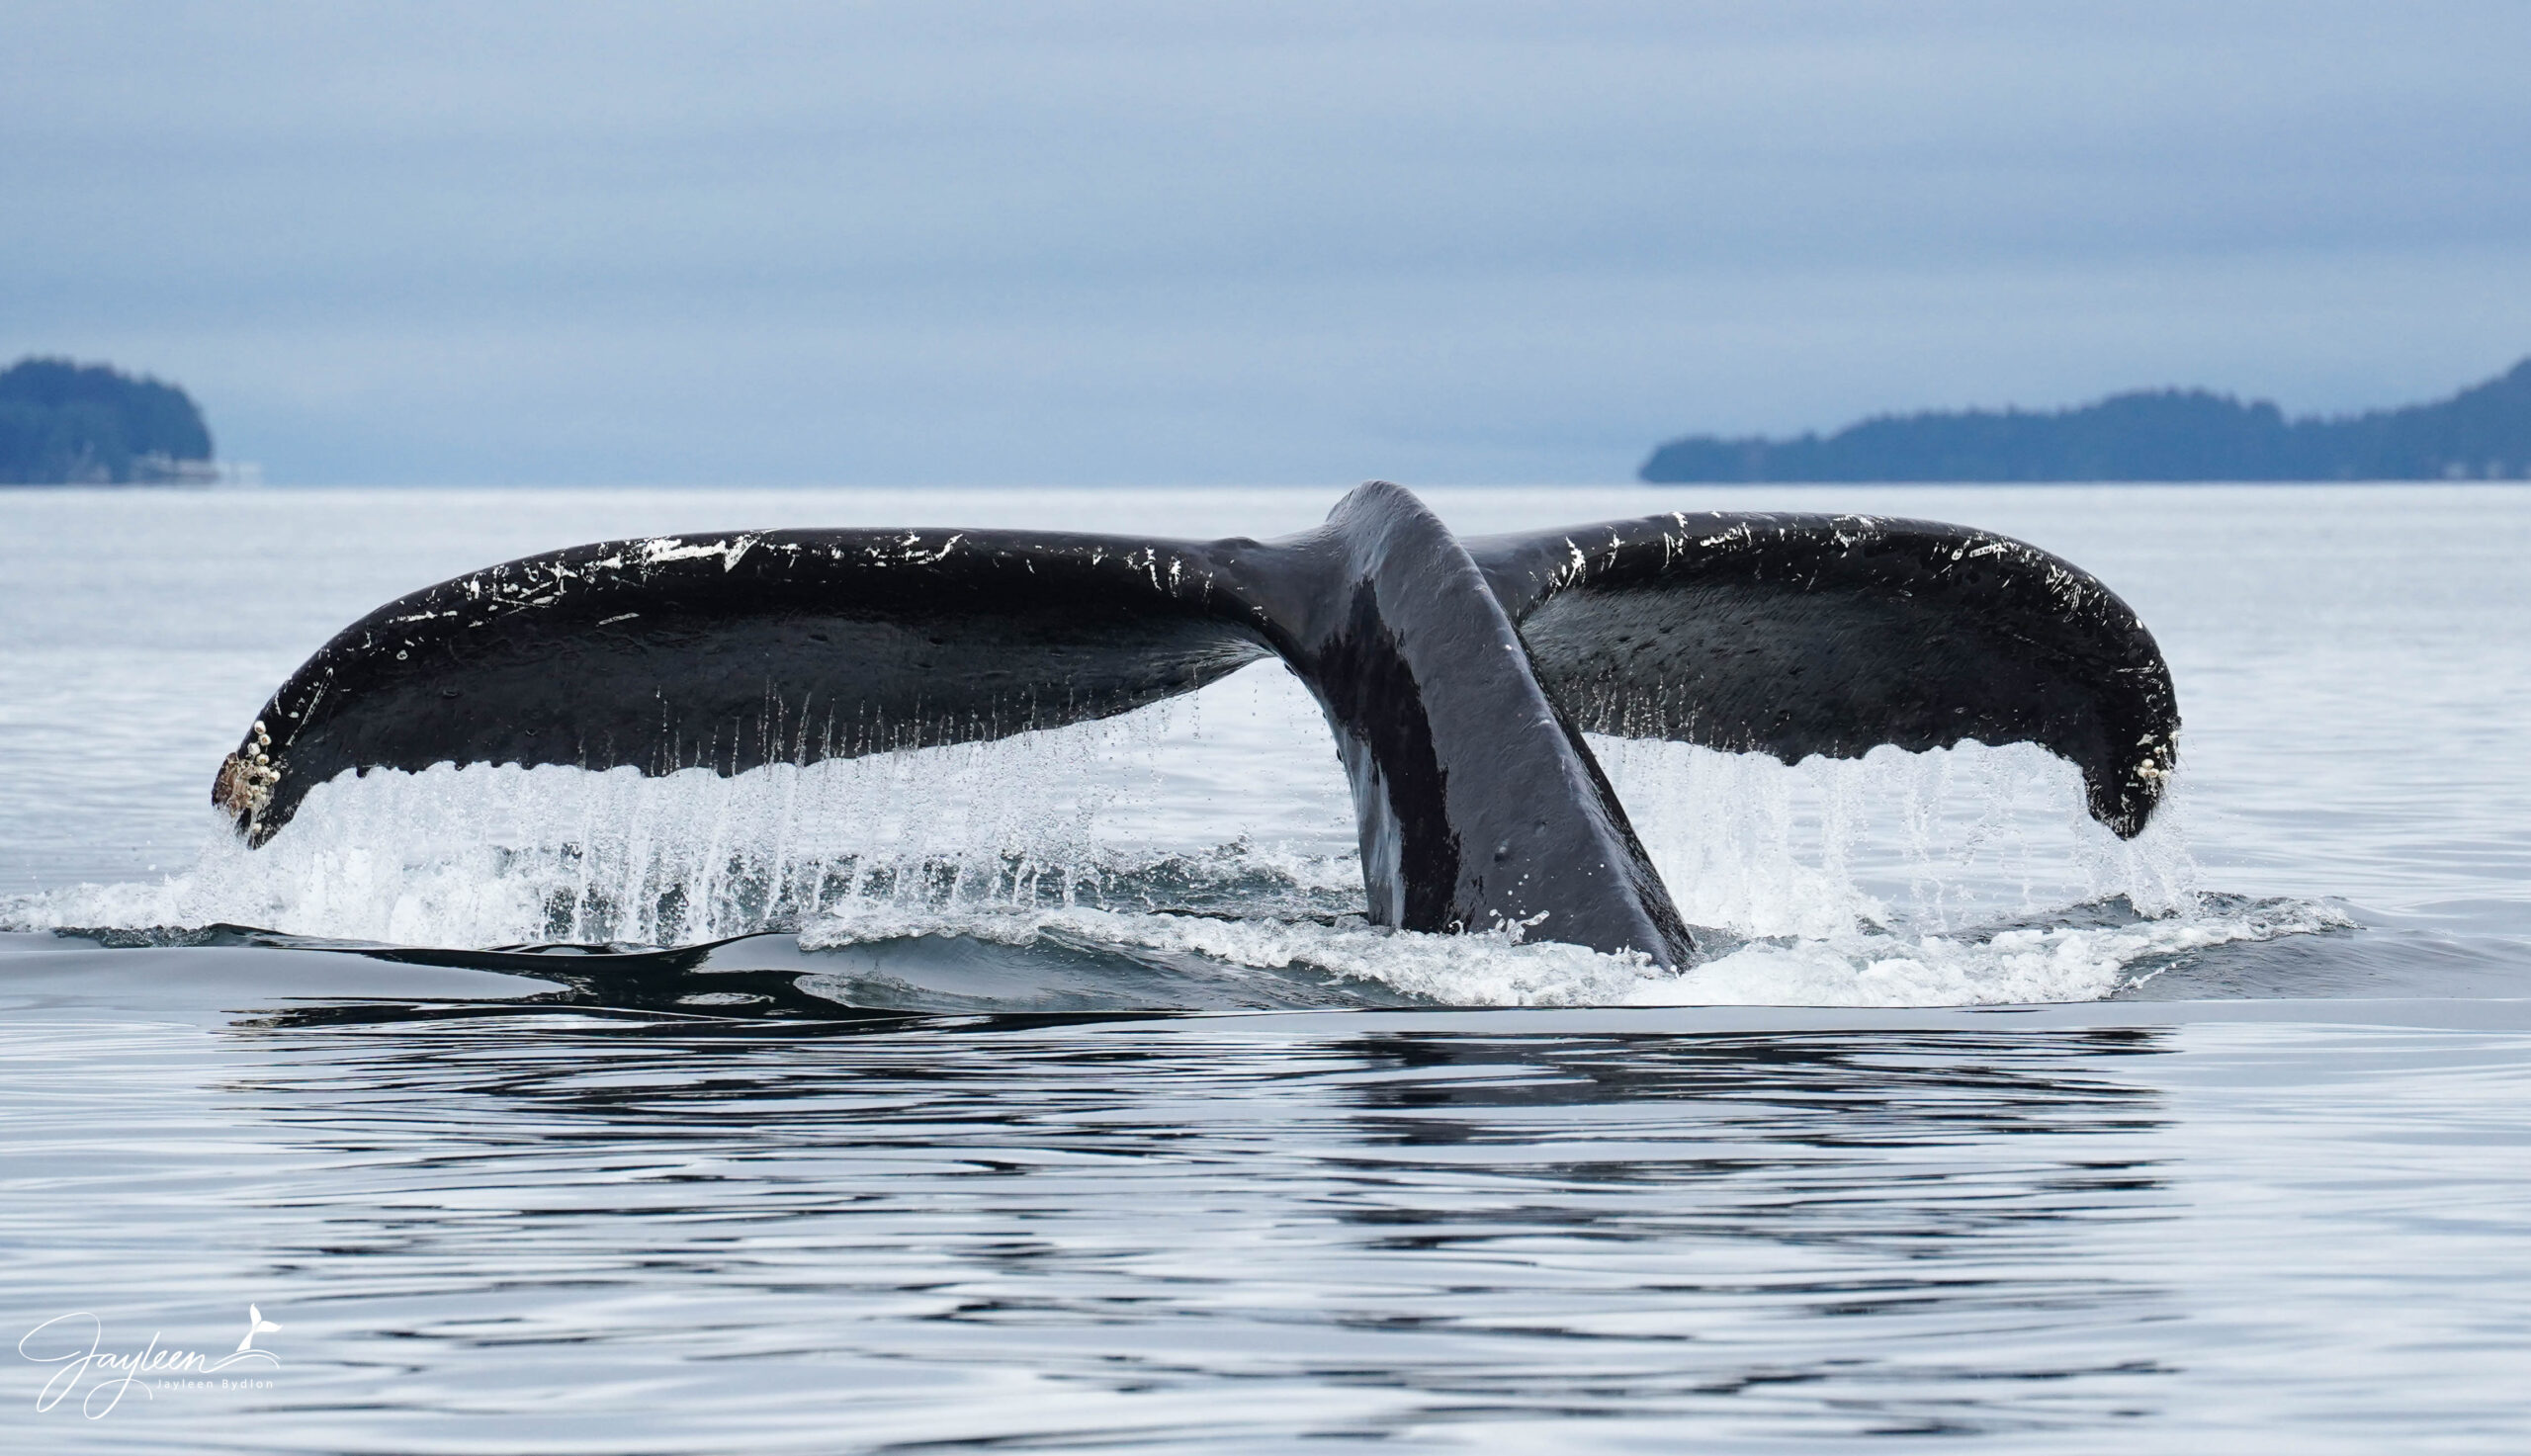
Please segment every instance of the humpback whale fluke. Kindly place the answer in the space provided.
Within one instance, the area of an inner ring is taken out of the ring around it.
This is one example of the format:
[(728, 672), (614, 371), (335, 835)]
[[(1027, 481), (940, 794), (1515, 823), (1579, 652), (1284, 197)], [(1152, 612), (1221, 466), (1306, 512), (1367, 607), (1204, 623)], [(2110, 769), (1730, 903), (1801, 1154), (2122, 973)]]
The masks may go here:
[(308, 790), (346, 770), (480, 763), (719, 772), (985, 739), (1115, 715), (1202, 685), (1268, 654), (1290, 666), (1323, 706), (1353, 790), (1371, 918), (1417, 931), (1525, 925), (1529, 935), (1684, 964), (1693, 944), (1582, 733), (1653, 736), (1780, 757), (2032, 740), (2080, 767), (2092, 814), (2123, 836), (2139, 832), (2159, 800), (2179, 726), (2168, 672), (2151, 638), (2125, 603), (2081, 569), (2020, 542), (1957, 526), (1855, 516), (1679, 513), (1551, 532), (1459, 540), (1405, 488), (1375, 481), (1349, 493), (1320, 528), (1285, 539), (1190, 542), (991, 530), (787, 530), (602, 543), (495, 565), (390, 602), (335, 637), (282, 685), (217, 778), (213, 796), (254, 846), (281, 830)]

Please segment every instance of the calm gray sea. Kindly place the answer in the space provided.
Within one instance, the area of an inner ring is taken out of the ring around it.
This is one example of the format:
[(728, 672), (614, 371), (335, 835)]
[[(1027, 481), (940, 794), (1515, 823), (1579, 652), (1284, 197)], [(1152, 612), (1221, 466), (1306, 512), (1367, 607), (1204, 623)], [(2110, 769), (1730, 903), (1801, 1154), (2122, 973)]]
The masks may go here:
[(1306, 528), (1341, 490), (0, 491), (0, 1404), (16, 1449), (351, 1452), (1347, 1448), (1839, 1450), (1932, 1436), (1948, 1451), (2524, 1451), (2531, 1434), (2531, 488), (2494, 486), (1435, 489), (1435, 507), (1468, 533), (1706, 508), (1851, 510), (1961, 521), (2014, 533), (2090, 567), (2138, 609), (2174, 664), (2186, 726), (2174, 802), (2133, 844), (2089, 823), (2071, 770), (2027, 746), (1782, 765), (1667, 744), (1597, 745), (1709, 958), (1677, 976), (1560, 946), (1385, 933), (1363, 924), (1345, 790), (1316, 711), (1270, 663), (1145, 714), (1005, 742), (719, 779), (451, 768), (327, 785), (271, 847), (249, 855), (217, 829), (211, 773), (270, 690), (327, 635), (392, 595), (498, 558), (603, 537), (789, 525), (996, 525), (1212, 537)]

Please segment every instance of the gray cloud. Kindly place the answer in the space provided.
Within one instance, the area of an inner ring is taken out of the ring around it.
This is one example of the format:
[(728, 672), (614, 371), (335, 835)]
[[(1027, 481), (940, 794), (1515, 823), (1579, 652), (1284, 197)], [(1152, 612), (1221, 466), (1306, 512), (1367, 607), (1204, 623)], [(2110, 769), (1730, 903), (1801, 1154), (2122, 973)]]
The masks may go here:
[(898, 480), (1615, 479), (1659, 438), (1689, 430), (1825, 427), (1874, 409), (1972, 402), (2056, 403), (2138, 384), (2203, 383), (2329, 409), (2434, 395), (2531, 352), (2531, 99), (2519, 82), (2531, 12), (2512, 0), (2474, 5), (1069, 6), (841, 5), (29, 5), (0, 13), (0, 349), (99, 356), (179, 379), (207, 402), (225, 449), (295, 480)]

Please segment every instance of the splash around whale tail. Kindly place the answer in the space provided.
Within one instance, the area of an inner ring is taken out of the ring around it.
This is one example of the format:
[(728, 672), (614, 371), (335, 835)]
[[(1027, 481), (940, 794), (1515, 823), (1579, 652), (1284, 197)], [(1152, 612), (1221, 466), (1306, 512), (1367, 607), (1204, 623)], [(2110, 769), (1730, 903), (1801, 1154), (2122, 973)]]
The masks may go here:
[(1275, 541), (1185, 542), (1012, 531), (795, 530), (602, 543), (495, 565), (390, 602), (336, 636), (283, 684), (218, 773), (213, 795), (252, 845), (280, 831), (309, 789), (343, 772), (478, 763), (719, 772), (994, 738), (1122, 713), (1195, 688), (1267, 654), (1281, 657), (1323, 706), (1353, 792), (1371, 918), (1417, 931), (1524, 925), (1529, 935), (1683, 964), (1692, 939), (1582, 736), (1585, 731), (1675, 739), (1780, 757), (2036, 741), (2081, 768), (2092, 814), (2122, 835), (2138, 833), (2159, 800), (2179, 726), (2168, 672), (2150, 636), (2118, 597), (2079, 568), (2019, 542), (1956, 526), (1850, 516), (1691, 513), (1462, 542), (1404, 488), (1376, 481), (1348, 494), (1319, 529)]

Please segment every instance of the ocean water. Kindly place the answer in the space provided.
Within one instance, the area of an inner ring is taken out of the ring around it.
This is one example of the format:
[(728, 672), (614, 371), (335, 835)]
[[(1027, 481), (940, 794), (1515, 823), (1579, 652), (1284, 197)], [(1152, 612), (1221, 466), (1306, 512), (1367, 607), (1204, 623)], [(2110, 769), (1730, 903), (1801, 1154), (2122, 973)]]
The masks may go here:
[(470, 767), (330, 784), (261, 852), (227, 840), (206, 803), (213, 768), (274, 685), (332, 631), (395, 593), (509, 556), (601, 537), (754, 526), (926, 524), (1264, 536), (1312, 525), (1340, 491), (0, 491), (0, 1405), (39, 1449), (395, 1451), (1411, 1447), (1848, 1449), (1911, 1435), (1996, 1450), (2522, 1450), (2531, 1436), (2531, 488), (2493, 486), (1434, 489), (1426, 498), (1469, 534), (1705, 507), (1848, 510), (1963, 521), (2019, 535), (2088, 566), (2136, 606), (2171, 658), (2186, 724), (2174, 799), (2132, 844), (2088, 822), (2071, 769), (2028, 746), (1783, 765), (1660, 743), (1595, 744), (1707, 955), (1682, 974), (1512, 938), (1394, 935), (1363, 924), (1346, 791), (1315, 709), (1272, 663), (1143, 714), (1004, 742), (719, 779)]

